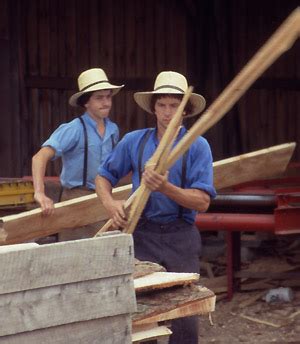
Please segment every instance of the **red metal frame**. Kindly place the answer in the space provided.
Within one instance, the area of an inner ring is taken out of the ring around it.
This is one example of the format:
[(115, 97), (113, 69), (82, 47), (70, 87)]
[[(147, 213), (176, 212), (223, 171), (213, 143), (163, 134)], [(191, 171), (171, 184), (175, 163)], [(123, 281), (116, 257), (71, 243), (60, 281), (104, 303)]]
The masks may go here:
[(258, 214), (224, 213), (210, 213), (198, 214), (196, 218), (196, 226), (202, 231), (226, 231), (227, 253), (227, 282), (228, 290), (227, 295), (229, 300), (232, 298), (234, 291), (238, 289), (239, 280), (234, 277), (234, 273), (240, 269), (240, 232), (246, 231), (263, 232), (273, 232), (276, 234), (289, 234), (300, 233), (300, 177), (290, 177), (286, 178), (257, 181), (246, 183), (236, 186), (231, 194), (236, 194), (247, 191), (250, 194), (276, 194), (277, 206), (274, 210), (273, 214)]

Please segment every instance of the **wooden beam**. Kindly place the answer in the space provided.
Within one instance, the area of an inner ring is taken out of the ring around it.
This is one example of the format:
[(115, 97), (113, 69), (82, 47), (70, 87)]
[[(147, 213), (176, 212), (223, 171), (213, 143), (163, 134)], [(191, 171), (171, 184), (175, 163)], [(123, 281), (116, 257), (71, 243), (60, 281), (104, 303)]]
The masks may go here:
[[(53, 214), (49, 216), (43, 216), (40, 208), (14, 215), (7, 216), (0, 219), (0, 244), (12, 244), (19, 243), (41, 237), (43, 237), (60, 232), (65, 229), (76, 228), (81, 227), (89, 223), (93, 223), (108, 219), (108, 216), (101, 202), (95, 193), (93, 194), (62, 202), (55, 204), (55, 210)], [(132, 188), (131, 184), (114, 189), (113, 192), (114, 198), (119, 199), (124, 199), (128, 198)]]
[(144, 292), (147, 291), (167, 288), (175, 286), (184, 285), (188, 285), (195, 282), (199, 281), (199, 274), (195, 273), (187, 273), (165, 272), (154, 272), (154, 273), (135, 279), (134, 280), (134, 286), (136, 293)]
[(269, 178), (280, 174), (284, 172), (292, 156), (296, 146), (296, 143), (288, 143), (279, 145), (230, 158), (213, 163), (214, 171), (214, 184), (216, 189), (221, 189), (249, 181)]
[(10, 293), (59, 285), (64, 285), (92, 279), (105, 279), (111, 276), (128, 276), (132, 274), (133, 270), (133, 240), (131, 236), (119, 232), (118, 234), (107, 235), (100, 238), (93, 238), (82, 240), (69, 241), (45, 245), (39, 245), (35, 243), (31, 243), (3, 246), (0, 247), (0, 268), (1, 274), (0, 295)]
[[(102, 220), (107, 220), (108, 216), (101, 202), (96, 194), (92, 194), (67, 201), (55, 204), (55, 210), (54, 214), (48, 217), (43, 217), (40, 208), (14, 215), (6, 216), (0, 219), (0, 245), (20, 243), (26, 241), (60, 232), (65, 229), (79, 227)], [(214, 163), (214, 182), (217, 190), (244, 182), (272, 177), (284, 172), (296, 146), (295, 142), (279, 145), (219, 161)], [(131, 184), (113, 189), (113, 194), (115, 199), (127, 199), (131, 191)]]

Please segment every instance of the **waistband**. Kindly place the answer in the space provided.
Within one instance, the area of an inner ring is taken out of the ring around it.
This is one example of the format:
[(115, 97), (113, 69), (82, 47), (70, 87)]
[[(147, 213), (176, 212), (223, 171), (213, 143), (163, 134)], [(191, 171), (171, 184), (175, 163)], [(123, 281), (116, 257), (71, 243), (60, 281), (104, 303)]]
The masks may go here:
[(191, 231), (194, 227), (195, 229), (194, 224), (191, 224), (182, 219), (178, 219), (168, 223), (159, 223), (152, 221), (148, 219), (143, 218), (141, 219), (140, 219), (137, 225), (136, 231), (144, 231), (163, 234), (166, 233), (173, 233), (178, 232)]

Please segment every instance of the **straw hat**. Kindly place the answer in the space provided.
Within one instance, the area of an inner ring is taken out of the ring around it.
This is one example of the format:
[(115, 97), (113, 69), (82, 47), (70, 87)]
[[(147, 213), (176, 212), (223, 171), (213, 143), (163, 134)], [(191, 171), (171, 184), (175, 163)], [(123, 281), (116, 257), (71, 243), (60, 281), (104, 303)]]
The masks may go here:
[[(185, 77), (181, 74), (176, 72), (170, 71), (164, 71), (157, 75), (154, 86), (154, 91), (144, 92), (138, 92), (134, 94), (134, 98), (137, 104), (143, 109), (149, 113), (153, 113), (150, 107), (151, 97), (155, 94), (184, 94), (188, 87), (187, 81)], [(186, 117), (193, 116), (200, 113), (205, 107), (206, 102), (203, 96), (199, 94), (192, 93), (189, 99), (193, 106), (193, 112)]]
[(119, 92), (124, 85), (118, 86), (110, 84), (106, 75), (103, 69), (99, 68), (94, 68), (85, 71), (80, 74), (78, 78), (78, 85), (79, 91), (70, 97), (69, 102), (70, 106), (77, 106), (78, 104), (77, 102), (81, 95), (85, 93), (101, 90), (112, 90), (112, 96)]

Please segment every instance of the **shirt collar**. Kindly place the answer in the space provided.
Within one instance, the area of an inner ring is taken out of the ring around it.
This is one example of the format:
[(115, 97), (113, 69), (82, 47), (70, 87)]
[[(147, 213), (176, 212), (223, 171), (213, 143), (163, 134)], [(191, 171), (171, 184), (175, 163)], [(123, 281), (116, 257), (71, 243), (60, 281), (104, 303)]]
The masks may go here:
[[(177, 144), (180, 139), (184, 136), (187, 131), (185, 127), (182, 125), (180, 128), (179, 132), (175, 140), (175, 144)], [(153, 132), (154, 137), (155, 138), (153, 138), (156, 145), (156, 147), (159, 143), (157, 136), (157, 127), (154, 128), (154, 134)]]

